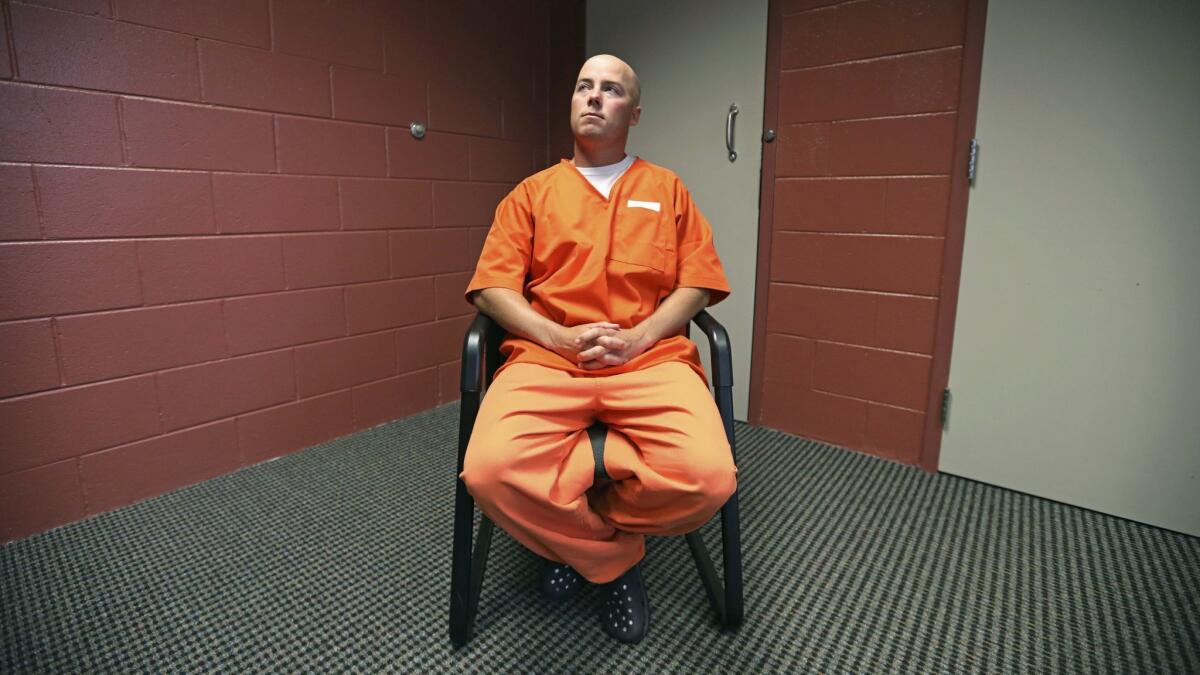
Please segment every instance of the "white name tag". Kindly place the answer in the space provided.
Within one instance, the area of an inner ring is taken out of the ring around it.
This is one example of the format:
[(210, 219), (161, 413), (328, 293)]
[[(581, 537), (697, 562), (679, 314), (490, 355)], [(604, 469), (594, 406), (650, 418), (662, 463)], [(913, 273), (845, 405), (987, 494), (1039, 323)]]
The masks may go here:
[(627, 208), (642, 208), (658, 212), (660, 212), (661, 207), (659, 202), (655, 202), (634, 200), (627, 200)]

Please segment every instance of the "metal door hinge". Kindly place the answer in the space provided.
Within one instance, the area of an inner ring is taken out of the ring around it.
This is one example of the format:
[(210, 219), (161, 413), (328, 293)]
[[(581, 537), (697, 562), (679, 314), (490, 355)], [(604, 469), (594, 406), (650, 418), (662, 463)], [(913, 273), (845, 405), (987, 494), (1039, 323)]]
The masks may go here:
[(948, 429), (948, 425), (952, 396), (950, 388), (944, 388), (941, 406), (941, 415), (940, 422), (943, 430)]
[(967, 174), (969, 185), (973, 186), (975, 181), (979, 146), (977, 139), (972, 138), (969, 144), (969, 156), (968, 161)]

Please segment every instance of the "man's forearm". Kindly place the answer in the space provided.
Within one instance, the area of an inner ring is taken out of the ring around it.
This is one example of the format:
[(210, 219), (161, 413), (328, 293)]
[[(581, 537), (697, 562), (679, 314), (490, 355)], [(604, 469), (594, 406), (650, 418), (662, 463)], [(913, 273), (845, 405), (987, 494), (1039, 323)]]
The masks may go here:
[[(476, 307), (496, 321), (509, 332), (534, 341), (574, 360), (577, 351), (587, 349), (598, 339), (602, 345), (608, 338), (599, 336), (610, 334), (618, 328), (617, 324), (609, 323), (590, 329), (586, 326), (577, 327), (575, 335), (582, 343), (573, 343), (570, 335), (562, 336), (563, 327), (537, 313), (522, 294), (507, 288), (493, 287), (476, 292), (472, 300)], [(710, 296), (709, 290), (682, 286), (669, 294), (650, 317), (628, 330), (628, 336), (608, 346), (615, 350), (631, 350), (629, 358), (651, 347), (663, 338), (676, 334), (694, 315), (707, 306)], [(599, 358), (600, 353), (585, 355), (585, 359)], [(592, 351), (603, 352), (605, 348), (599, 347)]]
[(636, 327), (648, 345), (653, 345), (664, 338), (675, 334), (683, 327), (701, 310), (707, 306), (710, 295), (708, 289), (689, 287), (681, 287), (676, 289), (662, 301), (653, 314)]
[(537, 313), (523, 295), (511, 289), (498, 287), (484, 288), (474, 294), (473, 303), (479, 310), (493, 319), (509, 332), (524, 338), (530, 339), (544, 346), (550, 346), (553, 341), (553, 332), (558, 326), (552, 321)]

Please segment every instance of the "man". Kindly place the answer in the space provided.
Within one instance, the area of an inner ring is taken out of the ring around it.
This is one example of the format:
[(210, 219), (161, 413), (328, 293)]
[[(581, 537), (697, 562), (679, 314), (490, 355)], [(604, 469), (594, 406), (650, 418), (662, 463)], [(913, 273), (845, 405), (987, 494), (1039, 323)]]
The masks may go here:
[[(500, 204), (465, 297), (511, 333), (500, 348), (508, 358), (484, 397), (466, 453), (462, 478), (483, 512), (548, 563), (539, 589), (550, 600), (564, 600), (588, 582), (604, 584), (600, 619), (606, 632), (622, 642), (638, 642), (647, 631), (650, 610), (638, 568), (646, 534), (683, 534), (701, 526), (723, 505), (737, 484), (732, 456), (694, 344), (682, 334), (689, 319), (701, 309), (726, 297), (730, 290), (712, 241), (711, 229), (679, 179), (669, 171), (624, 153), (630, 127), (640, 120), (640, 84), (632, 68), (616, 57), (601, 54), (586, 61), (579, 74), (570, 107), (575, 156), (524, 180)], [(598, 468), (587, 428), (599, 419), (609, 426)], [(592, 485), (597, 471), (612, 479), (601, 487)]]

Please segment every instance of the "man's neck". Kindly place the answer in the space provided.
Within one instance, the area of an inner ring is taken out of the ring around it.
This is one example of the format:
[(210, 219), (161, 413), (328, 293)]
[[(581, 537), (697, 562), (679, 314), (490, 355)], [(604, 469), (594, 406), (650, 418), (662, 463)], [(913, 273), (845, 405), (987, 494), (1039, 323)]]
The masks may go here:
[(582, 145), (576, 140), (574, 147), (574, 156), (572, 161), (575, 166), (587, 168), (611, 165), (622, 161), (626, 155), (623, 143), (618, 146), (598, 147), (587, 147)]

